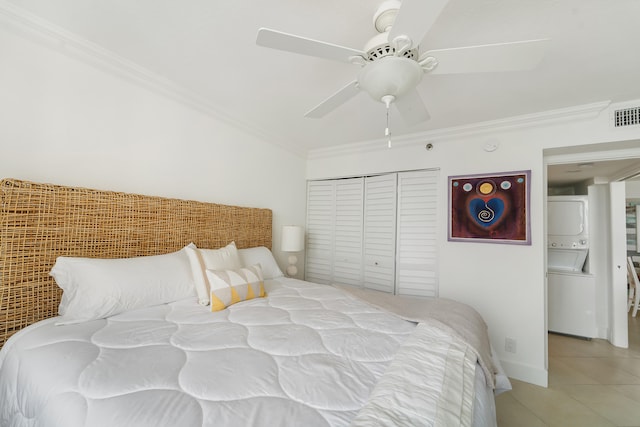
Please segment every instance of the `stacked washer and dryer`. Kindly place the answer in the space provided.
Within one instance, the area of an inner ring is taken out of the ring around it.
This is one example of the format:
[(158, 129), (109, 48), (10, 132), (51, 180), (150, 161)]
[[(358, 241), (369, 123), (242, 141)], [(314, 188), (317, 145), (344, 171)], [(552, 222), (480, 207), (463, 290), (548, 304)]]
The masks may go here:
[(588, 196), (550, 196), (547, 203), (548, 253), (548, 330), (553, 332), (588, 338), (596, 337), (597, 332), (596, 319), (596, 301), (595, 276), (589, 272), (588, 258), (590, 246), (589, 213), (589, 203)]

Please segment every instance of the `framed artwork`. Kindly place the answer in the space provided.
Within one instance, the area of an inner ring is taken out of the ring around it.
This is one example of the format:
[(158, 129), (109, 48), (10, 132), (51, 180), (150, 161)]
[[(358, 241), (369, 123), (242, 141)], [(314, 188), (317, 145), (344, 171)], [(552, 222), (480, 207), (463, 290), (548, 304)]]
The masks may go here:
[(449, 186), (449, 218), (448, 241), (459, 241), (531, 245), (530, 224), (530, 170), (521, 171), (485, 174), (450, 176), (448, 180)]

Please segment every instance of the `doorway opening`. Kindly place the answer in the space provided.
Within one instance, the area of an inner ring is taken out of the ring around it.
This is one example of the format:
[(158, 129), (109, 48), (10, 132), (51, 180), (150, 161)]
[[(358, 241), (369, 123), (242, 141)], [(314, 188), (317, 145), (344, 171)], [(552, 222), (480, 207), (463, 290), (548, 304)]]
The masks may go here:
[[(615, 346), (628, 347), (628, 323), (626, 309), (626, 277), (627, 235), (625, 208), (627, 193), (626, 188), (631, 187), (640, 193), (640, 141), (634, 140), (545, 150), (544, 155), (547, 187), (546, 202), (550, 197), (576, 195), (583, 195), (597, 203), (591, 203), (592, 209), (589, 215), (597, 220), (590, 239), (593, 244), (585, 264), (586, 274), (569, 277), (555, 274), (550, 268), (548, 254), (545, 263), (547, 282), (547, 325), (555, 323), (559, 313), (565, 317), (572, 318), (571, 312), (577, 304), (583, 313), (588, 312), (593, 315), (594, 329), (587, 338), (601, 338), (609, 340)], [(581, 287), (591, 279), (593, 288)], [(549, 216), (548, 202), (544, 210)], [(583, 321), (574, 319), (578, 323)], [(548, 226), (548, 217), (545, 230)]]

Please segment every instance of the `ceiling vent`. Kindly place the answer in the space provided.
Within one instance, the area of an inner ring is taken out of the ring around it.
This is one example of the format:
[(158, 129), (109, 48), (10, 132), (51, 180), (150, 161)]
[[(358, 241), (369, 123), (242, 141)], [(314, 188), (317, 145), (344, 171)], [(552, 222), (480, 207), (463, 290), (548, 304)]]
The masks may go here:
[(614, 127), (624, 127), (629, 126), (640, 125), (640, 107), (632, 107), (630, 108), (626, 108), (614, 110), (614, 117), (613, 115), (614, 123)]

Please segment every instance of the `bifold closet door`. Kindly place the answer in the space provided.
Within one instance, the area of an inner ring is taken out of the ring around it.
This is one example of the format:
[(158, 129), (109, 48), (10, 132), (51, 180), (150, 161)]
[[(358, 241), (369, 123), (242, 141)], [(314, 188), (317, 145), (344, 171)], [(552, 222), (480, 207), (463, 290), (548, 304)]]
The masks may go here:
[(335, 196), (334, 243), (333, 272), (333, 283), (362, 287), (363, 277), (363, 254), (362, 250), (363, 242), (363, 208), (364, 178), (349, 178), (335, 181)]
[(395, 274), (396, 227), (397, 173), (365, 178), (364, 223), (364, 287), (390, 293), (394, 293)]
[(312, 282), (329, 284), (333, 283), (357, 286), (361, 287), (363, 279), (362, 275), (363, 209), (364, 177), (340, 180), (314, 181), (308, 182), (307, 201), (307, 247), (306, 256), (305, 279)]
[(306, 228), (307, 238), (305, 272), (305, 279), (311, 282), (327, 284), (331, 283), (333, 272), (332, 259), (333, 261), (335, 185), (333, 181), (310, 181), (307, 188), (307, 221)]
[(437, 191), (438, 171), (417, 171), (413, 172), (392, 173), (377, 176), (309, 182), (307, 200), (307, 241), (305, 279), (312, 282), (344, 284), (398, 294), (430, 297), (438, 295), (438, 281), (436, 252), (437, 216)]
[(437, 189), (438, 172), (437, 170), (398, 173), (397, 241), (396, 248), (396, 267), (395, 294), (406, 295), (432, 297), (438, 296), (437, 250)]

